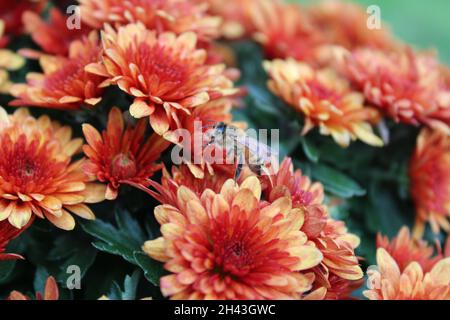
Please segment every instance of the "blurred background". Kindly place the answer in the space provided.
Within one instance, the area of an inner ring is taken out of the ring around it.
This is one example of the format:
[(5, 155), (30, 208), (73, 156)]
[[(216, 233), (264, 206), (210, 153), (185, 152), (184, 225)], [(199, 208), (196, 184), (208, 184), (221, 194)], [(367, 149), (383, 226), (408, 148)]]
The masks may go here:
[[(416, 47), (425, 49), (434, 48), (438, 50), (440, 59), (448, 65), (450, 65), (450, 0), (353, 0), (353, 2), (359, 3), (364, 6), (377, 5), (380, 7), (381, 11), (382, 20), (387, 23), (396, 36)], [(292, 0), (289, 2), (299, 2), (304, 4), (320, 2), (319, 0)]]

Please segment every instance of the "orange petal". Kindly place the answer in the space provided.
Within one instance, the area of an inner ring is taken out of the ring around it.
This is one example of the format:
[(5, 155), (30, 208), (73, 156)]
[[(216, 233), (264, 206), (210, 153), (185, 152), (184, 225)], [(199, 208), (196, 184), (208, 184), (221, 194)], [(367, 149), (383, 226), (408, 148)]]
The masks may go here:
[(57, 217), (54, 215), (46, 212), (45, 215), (48, 220), (57, 227), (64, 230), (69, 231), (73, 230), (75, 227), (75, 220), (67, 211), (63, 210), (61, 216)]

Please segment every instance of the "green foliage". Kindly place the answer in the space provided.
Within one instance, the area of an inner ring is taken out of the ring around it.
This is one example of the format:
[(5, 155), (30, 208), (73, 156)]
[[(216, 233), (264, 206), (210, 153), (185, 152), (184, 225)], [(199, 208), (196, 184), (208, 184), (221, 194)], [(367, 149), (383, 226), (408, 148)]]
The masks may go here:
[(124, 211), (121, 212), (117, 211), (115, 216), (116, 218), (117, 227), (100, 220), (89, 222), (82, 222), (81, 224), (85, 232), (93, 236), (97, 240), (91, 244), (98, 250), (111, 254), (120, 256), (128, 262), (138, 266), (143, 269), (146, 279), (156, 286), (159, 286), (159, 278), (165, 273), (160, 264), (150, 258), (142, 252), (141, 247), (148, 238), (137, 222), (128, 212)]

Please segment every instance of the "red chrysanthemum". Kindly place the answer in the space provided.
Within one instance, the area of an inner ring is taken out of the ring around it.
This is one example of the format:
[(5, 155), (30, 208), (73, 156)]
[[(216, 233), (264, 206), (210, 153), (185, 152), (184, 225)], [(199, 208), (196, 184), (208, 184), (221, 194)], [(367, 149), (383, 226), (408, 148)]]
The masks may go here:
[(69, 29), (67, 25), (67, 17), (58, 9), (52, 8), (49, 13), (49, 21), (47, 22), (43, 20), (39, 14), (29, 11), (25, 12), (23, 16), (23, 21), (26, 31), (30, 34), (32, 38), (42, 49), (46, 54), (66, 56), (69, 54), (70, 45), (73, 41), (78, 40), (90, 33), (91, 29), (85, 25), (81, 25), (80, 28), (74, 29)]
[(146, 28), (155, 30), (159, 33), (167, 31), (175, 33), (179, 35), (185, 32), (195, 32), (201, 40), (209, 40), (219, 36), (220, 18), (211, 16), (207, 12), (208, 6), (205, 2), (199, 1), (170, 0), (79, 0), (82, 18), (85, 23), (100, 30), (106, 22), (116, 27), (139, 22), (143, 24)]
[(411, 49), (406, 49), (401, 51), (387, 52), (365, 48), (355, 50), (342, 60), (344, 72), (357, 89), (364, 93), (366, 99), (375, 106), (397, 121), (415, 125), (424, 124), (450, 134), (450, 89), (446, 84), (439, 64), (434, 57), (427, 55), (420, 55), (413, 53)]
[(410, 161), (409, 172), (411, 193), (416, 206), (416, 210), (417, 214), (415, 232), (414, 236), (419, 239), (423, 235), (424, 225), (428, 221), (433, 231), (438, 234), (441, 228), (448, 232), (450, 231), (450, 224), (448, 220), (450, 213), (450, 136), (440, 132), (429, 129), (423, 129), (418, 138), (416, 149)]
[(8, 220), (10, 224), (18, 228), (26, 226), (33, 217), (46, 218), (57, 227), (67, 230), (74, 229), (75, 221), (70, 212), (86, 219), (95, 219), (94, 214), (85, 203), (97, 203), (104, 199), (104, 189), (97, 185), (90, 183), (88, 178), (81, 169), (83, 160), (72, 162), (72, 156), (81, 150), (82, 139), (71, 139), (72, 132), (70, 128), (51, 121), (46, 115), (37, 119), (33, 118), (26, 109), (19, 109), (12, 115), (8, 115), (4, 109), (0, 108), (0, 172), (0, 221)]
[(340, 77), (331, 69), (314, 70), (310, 65), (298, 62), (292, 59), (287, 60), (281, 60), (265, 61), (264, 66), (270, 77), (268, 84), (270, 90), (281, 98), (305, 117), (305, 123), (302, 134), (305, 134), (315, 127), (319, 127), (322, 134), (331, 135), (336, 142), (343, 147), (347, 147), (352, 140), (359, 139), (370, 145), (377, 146), (383, 146), (382, 140), (373, 133), (372, 124), (379, 122), (379, 114), (377, 110), (364, 105), (364, 96), (352, 90), (347, 80)]
[(257, 41), (262, 44), (266, 52), (267, 58), (271, 59), (278, 58), (282, 59), (291, 58), (303, 61), (315, 61), (316, 49), (320, 47), (324, 42), (320, 32), (315, 31), (308, 18), (298, 4), (286, 4), (276, 0), (262, 0), (257, 2), (250, 14), (255, 28), (254, 36)]
[(418, 262), (412, 262), (402, 271), (396, 262), (384, 248), (377, 249), (377, 258), (378, 270), (372, 268), (368, 273), (370, 282), (369, 286), (369, 290), (364, 291), (364, 295), (371, 300), (450, 300), (450, 258), (443, 259), (436, 263), (432, 269), (428, 272), (424, 272)]
[(370, 29), (368, 25), (369, 16), (365, 9), (359, 5), (354, 3), (337, 0), (322, 1), (318, 4), (307, 7), (307, 14), (315, 31), (322, 34), (328, 44), (339, 45), (348, 49), (352, 49), (360, 47), (366, 47), (377, 48), (385, 50), (391, 50), (395, 48), (396, 44), (388, 29), (383, 24), (379, 29), (377, 25)]
[(25, 11), (31, 11), (39, 13), (43, 11), (47, 3), (47, 0), (13, 0), (15, 1), (7, 0), (0, 0), (0, 20), (4, 21), (6, 25), (6, 30), (7, 34), (11, 34), (18, 35), (23, 32), (22, 20), (22, 16)]
[(153, 31), (146, 29), (144, 25), (139, 23), (120, 27), (117, 32), (108, 26), (102, 36), (104, 50), (103, 63), (93, 64), (88, 67), (90, 72), (109, 78), (109, 83), (116, 84), (124, 91), (135, 97), (134, 103), (130, 107), (130, 113), (137, 118), (149, 117), (150, 124), (156, 133), (163, 135), (172, 127), (180, 127), (179, 113), (189, 114), (194, 108), (207, 102), (238, 92), (233, 87), (233, 82), (224, 75), (225, 65), (206, 65), (206, 51), (195, 48), (197, 39), (195, 33), (185, 33), (177, 37), (174, 33), (166, 33), (158, 35)]
[(6, 249), (6, 247), (10, 241), (18, 237), (26, 228), (26, 227), (19, 229), (13, 226), (7, 221), (0, 221), (0, 261), (4, 260), (8, 260), (23, 259), (20, 255), (8, 253), (5, 253)]
[[(45, 286), (43, 295), (39, 292), (36, 293), (36, 300), (43, 300), (52, 301), (59, 300), (59, 290), (56, 281), (54, 277), (50, 276), (47, 280)], [(7, 299), (8, 300), (31, 300), (31, 298), (17, 291), (12, 291)]]
[(301, 229), (312, 243), (320, 250), (324, 258), (320, 264), (312, 270), (317, 274), (314, 286), (315, 291), (307, 298), (314, 299), (334, 298), (338, 296), (346, 299), (351, 292), (350, 288), (354, 288), (361, 284), (360, 279), (364, 276), (354, 251), (359, 244), (359, 238), (349, 233), (343, 222), (331, 219), (328, 215), (328, 209), (323, 203), (324, 195), (323, 186), (319, 183), (311, 183), (310, 179), (302, 174), (300, 170), (294, 172), (292, 162), (289, 158), (283, 161), (277, 174), (271, 179), (272, 183), (266, 182), (267, 187), (265, 191), (266, 197), (270, 202), (287, 195), (292, 199), (293, 207), (301, 209), (304, 213), (304, 223)]
[(320, 263), (322, 256), (319, 250), (308, 244), (306, 235), (300, 230), (305, 217), (300, 209), (293, 209), (289, 198), (284, 196), (271, 204), (261, 200), (261, 185), (256, 177), (249, 177), (239, 186), (231, 179), (225, 182), (219, 193), (206, 188), (200, 197), (186, 186), (178, 188), (177, 206), (163, 205), (155, 208), (155, 214), (161, 226), (162, 237), (145, 243), (143, 249), (154, 259), (165, 262), (165, 268), (173, 274), (161, 278), (161, 289), (163, 294), (174, 299), (296, 299), (310, 289), (314, 278), (311, 273), (299, 272), (313, 267)]
[(423, 240), (419, 240), (413, 239), (410, 235), (409, 229), (407, 227), (403, 227), (399, 232), (397, 236), (390, 241), (389, 241), (388, 237), (384, 237), (379, 233), (377, 237), (377, 248), (384, 248), (396, 262), (402, 272), (412, 261), (418, 262), (424, 272), (429, 272), (437, 262), (443, 258), (442, 253), (438, 252), (435, 256), (435, 249)]
[(21, 68), (25, 64), (25, 60), (20, 56), (9, 50), (3, 48), (8, 44), (8, 38), (4, 36), (5, 26), (4, 22), (0, 19), (0, 94), (8, 94), (12, 84), (9, 79), (9, 75), (8, 71), (17, 70)]
[(234, 39), (244, 37), (250, 37), (255, 31), (255, 27), (251, 17), (252, 13), (259, 4), (260, 0), (230, 0), (226, 1), (220, 0), (206, 0), (209, 4), (209, 11), (214, 15), (220, 16), (223, 20), (221, 28), (221, 35), (227, 38)]
[(11, 105), (16, 106), (27, 105), (32, 106), (71, 110), (80, 108), (84, 105), (93, 106), (100, 102), (103, 90), (100, 88), (103, 78), (89, 73), (84, 70), (86, 66), (100, 60), (102, 51), (98, 40), (98, 36), (96, 32), (91, 32), (89, 37), (74, 41), (70, 44), (69, 57), (55, 56), (50, 56), (44, 55), (40, 57), (40, 63), (44, 73), (29, 73), (27, 76), (27, 84), (19, 84), (15, 85), (11, 88), (11, 92), (17, 99), (11, 102)]
[(92, 126), (88, 124), (83, 124), (83, 131), (88, 144), (83, 146), (83, 150), (88, 159), (83, 166), (84, 172), (90, 176), (108, 184), (105, 195), (107, 199), (112, 200), (116, 198), (118, 194), (118, 190), (121, 184), (126, 184), (137, 185), (144, 188), (149, 186), (149, 180), (156, 171), (160, 170), (162, 166), (155, 162), (160, 158), (162, 152), (168, 147), (170, 143), (159, 136), (154, 134), (151, 138), (145, 139), (146, 121), (142, 119), (135, 126), (129, 125), (125, 126), (124, 120), (121, 112), (117, 107), (113, 107), (109, 114), (107, 129), (101, 134)]

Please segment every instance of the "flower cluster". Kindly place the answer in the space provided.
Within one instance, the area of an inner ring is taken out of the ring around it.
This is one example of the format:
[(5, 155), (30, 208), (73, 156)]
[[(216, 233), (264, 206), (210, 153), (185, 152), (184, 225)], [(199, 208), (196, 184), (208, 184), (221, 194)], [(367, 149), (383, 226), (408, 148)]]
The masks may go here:
[(369, 290), (364, 291), (364, 295), (371, 300), (450, 300), (450, 257), (448, 253), (444, 255), (441, 253), (433, 258), (433, 248), (422, 241), (418, 242), (410, 238), (408, 229), (404, 227), (390, 244), (388, 239), (379, 237), (377, 255), (377, 269), (368, 270), (369, 282)]
[[(117, 212), (117, 229), (105, 222), (85, 222), (71, 234), (71, 243), (85, 238), (84, 231), (102, 241), (94, 242), (94, 249), (118, 255), (151, 274), (153, 284), (158, 284), (165, 299), (251, 299), (336, 300), (353, 298), (354, 292), (363, 286), (365, 265), (370, 264), (363, 232), (357, 226), (373, 222), (351, 220), (363, 207), (356, 201), (336, 198), (341, 188), (373, 199), (373, 189), (383, 178), (375, 166), (382, 162), (382, 171), (391, 158), (379, 159), (391, 152), (388, 130), (406, 127), (409, 138), (419, 132), (415, 149), (402, 164), (387, 164), (403, 175), (388, 180), (404, 187), (409, 176), (409, 197), (403, 196), (402, 209), (414, 204), (417, 218), (412, 232), (405, 226), (393, 240), (379, 234), (376, 240), (376, 266), (369, 267), (366, 298), (377, 300), (410, 299), (450, 299), (450, 236), (445, 247), (437, 240), (434, 246), (423, 240), (428, 222), (435, 237), (450, 232), (450, 71), (433, 54), (420, 52), (394, 38), (387, 27), (367, 28), (367, 12), (352, 3), (330, 0), (308, 6), (271, 0), (79, 0), (79, 21), (75, 29), (69, 28), (60, 2), (41, 0), (0, 1), (0, 92), (13, 110), (0, 108), (0, 262), (29, 258), (25, 263), (35, 264), (31, 250), (41, 223), (67, 231), (75, 230), (76, 217), (92, 221), (103, 212)], [(257, 125), (267, 114), (288, 131), (302, 125), (301, 132), (281, 142), (283, 157), (267, 172), (258, 150), (272, 148), (257, 141), (255, 149), (242, 139), (240, 129)], [(178, 129), (193, 136), (192, 149), (182, 149), (183, 156), (196, 155), (195, 136), (200, 122), (201, 151), (210, 147), (212, 153), (241, 159), (256, 157), (259, 163), (213, 163), (200, 156), (199, 163), (169, 161), (169, 150), (186, 144)], [(59, 300), (58, 277), (48, 277), (44, 291), (32, 297), (13, 290), (8, 300)], [(261, 48), (261, 59), (251, 66), (242, 65), (241, 58), (249, 40)], [(23, 83), (12, 83), (15, 71), (25, 66), (25, 58), (38, 61), (29, 63)], [(24, 35), (30, 45), (13, 52), (11, 43)], [(353, 160), (351, 142), (357, 150), (369, 150), (367, 158)], [(346, 214), (334, 215), (335, 203), (353, 206)], [(127, 292), (138, 280), (133, 276), (125, 279)], [(219, 139), (236, 141), (232, 148), (221, 147)], [(128, 191), (143, 191), (143, 201)], [(49, 255), (69, 250), (63, 245)], [(348, 156), (337, 165), (334, 156)], [(148, 213), (132, 221), (133, 213)], [(298, 116), (288, 120), (284, 112)], [(241, 70), (246, 74), (238, 86)], [(51, 239), (58, 244), (66, 237)], [(284, 108), (280, 116), (277, 107)]]
[(330, 218), (323, 202), (324, 196), (322, 184), (312, 182), (299, 171), (293, 172), (292, 162), (288, 159), (283, 162), (276, 176), (259, 178), (251, 175), (239, 182), (233, 181), (227, 171), (217, 172), (202, 179), (196, 179), (186, 167), (174, 168), (172, 176), (166, 173), (161, 185), (153, 184), (156, 191), (155, 197), (163, 204), (155, 209), (155, 217), (161, 225), (162, 237), (146, 242), (143, 248), (152, 258), (165, 263), (165, 268), (172, 274), (161, 279), (162, 293), (174, 299), (296, 299), (304, 298), (317, 299), (347, 298), (351, 292), (347, 288), (362, 278), (363, 274), (353, 250), (359, 245), (359, 239), (348, 232), (343, 223)]

